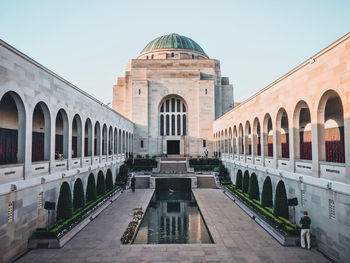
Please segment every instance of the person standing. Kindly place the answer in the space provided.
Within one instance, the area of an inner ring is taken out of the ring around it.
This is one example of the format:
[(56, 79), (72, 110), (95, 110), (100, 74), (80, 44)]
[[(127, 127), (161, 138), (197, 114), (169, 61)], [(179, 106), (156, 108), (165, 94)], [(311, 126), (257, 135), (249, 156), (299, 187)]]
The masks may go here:
[(208, 158), (208, 150), (206, 148), (204, 152), (205, 153), (205, 157)]
[(135, 176), (133, 175), (131, 179), (131, 186), (132, 192), (135, 192), (135, 188), (136, 180)]
[(309, 216), (307, 210), (306, 212), (305, 210), (304, 215), (300, 220), (301, 228), (301, 247), (305, 249), (306, 247), (305, 242), (305, 238), (306, 236), (307, 244), (307, 248), (310, 249), (311, 249), (310, 236), (310, 228), (311, 220)]

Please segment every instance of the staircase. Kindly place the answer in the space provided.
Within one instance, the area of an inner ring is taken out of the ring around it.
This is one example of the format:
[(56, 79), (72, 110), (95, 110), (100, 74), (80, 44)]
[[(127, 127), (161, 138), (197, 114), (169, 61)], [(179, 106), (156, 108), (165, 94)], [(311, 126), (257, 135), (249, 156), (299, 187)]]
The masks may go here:
[(182, 158), (170, 157), (168, 158), (162, 157), (160, 161), (160, 173), (187, 173), (187, 171), (186, 158)]
[(210, 175), (197, 175), (197, 188), (217, 188), (214, 176)]

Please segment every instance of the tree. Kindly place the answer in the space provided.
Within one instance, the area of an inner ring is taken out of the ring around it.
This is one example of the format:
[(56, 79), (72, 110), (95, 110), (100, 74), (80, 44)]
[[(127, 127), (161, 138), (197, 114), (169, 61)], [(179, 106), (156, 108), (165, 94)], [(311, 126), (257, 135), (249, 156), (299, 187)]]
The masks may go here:
[(56, 219), (59, 220), (63, 219), (67, 219), (71, 217), (73, 213), (73, 208), (72, 197), (70, 187), (68, 183), (67, 182), (63, 182), (61, 186), (60, 191), (57, 207), (57, 212)]
[(263, 207), (271, 207), (273, 206), (272, 195), (272, 185), (271, 180), (269, 176), (267, 176), (264, 181), (263, 185), (261, 201)]
[(96, 200), (97, 197), (96, 192), (96, 188), (94, 175), (91, 173), (88, 178), (88, 181), (86, 193), (86, 201), (88, 202)]
[(249, 183), (249, 173), (250, 172), (246, 171), (244, 173), (243, 181), (243, 185), (242, 189), (244, 193), (248, 193)]
[(242, 189), (242, 171), (240, 170), (237, 171), (236, 180), (236, 186), (238, 189)]
[(120, 166), (116, 181), (121, 183), (126, 184), (128, 176), (128, 169), (124, 164)]
[(85, 201), (84, 190), (82, 181), (79, 177), (75, 182), (74, 184), (73, 197), (73, 204), (74, 210), (76, 210), (82, 207), (84, 207), (85, 203)]
[(255, 173), (252, 173), (252, 174), (249, 181), (249, 188), (248, 190), (249, 198), (252, 199), (260, 200), (259, 193), (259, 187), (257, 177)]
[(275, 200), (274, 213), (276, 216), (285, 217), (283, 218), (289, 219), (289, 213), (287, 197), (284, 181), (280, 180), (277, 185), (275, 196)]
[(106, 179), (106, 190), (108, 191), (112, 189), (113, 187), (113, 178), (112, 173), (110, 169), (107, 170)]
[(97, 186), (96, 188), (97, 192), (97, 196), (100, 196), (105, 194), (106, 187), (105, 182), (104, 175), (102, 171), (99, 171), (97, 179)]

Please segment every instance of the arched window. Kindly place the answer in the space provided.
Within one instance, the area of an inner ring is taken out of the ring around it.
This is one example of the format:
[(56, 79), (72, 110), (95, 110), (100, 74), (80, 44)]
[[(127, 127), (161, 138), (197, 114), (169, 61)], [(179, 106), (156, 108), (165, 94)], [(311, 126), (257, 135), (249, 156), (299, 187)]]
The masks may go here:
[(117, 152), (118, 148), (118, 146), (117, 141), (118, 143), (117, 139), (118, 135), (118, 131), (116, 127), (114, 130), (114, 152), (113, 150), (114, 154), (115, 154), (119, 153)]
[(296, 106), (294, 113), (293, 119), (294, 127), (297, 127), (294, 132), (294, 151), (296, 159), (307, 160), (312, 160), (312, 144), (311, 117), (309, 108), (305, 101), (300, 101)]
[(50, 135), (51, 131), (50, 124), (50, 114), (48, 108), (45, 103), (39, 102), (35, 107), (33, 113), (32, 141), (32, 145), (36, 146), (32, 148), (32, 162), (41, 161), (48, 161), (50, 158)]
[(96, 155), (100, 155), (101, 138), (101, 130), (99, 122), (96, 122), (94, 130), (94, 153), (95, 157)]
[(72, 128), (72, 150), (71, 155), (72, 153), (72, 158), (81, 157), (82, 141), (82, 126), (80, 117), (76, 114), (73, 119)]
[(108, 155), (112, 155), (113, 153), (113, 130), (111, 126), (110, 126), (109, 130), (108, 141), (109, 142), (108, 145)]
[(171, 55), (171, 57), (174, 57), (174, 52), (172, 52)]
[(192, 59), (196, 58), (195, 57), (193, 53), (192, 55)]
[(67, 159), (68, 157), (68, 118), (66, 112), (62, 109), (60, 109), (56, 117), (56, 122), (55, 143), (55, 157), (56, 159), (60, 159), (62, 158)]
[(102, 136), (102, 155), (106, 155), (107, 153), (107, 128), (106, 124), (103, 125)]
[(154, 55), (153, 56), (152, 54), (151, 59), (154, 59)]
[(341, 163), (345, 163), (345, 150), (344, 143), (345, 145), (344, 134), (344, 122), (343, 105), (341, 99), (337, 93), (332, 90), (328, 90), (322, 97), (319, 104), (318, 111), (318, 123), (322, 124), (318, 127), (320, 137), (319, 144), (319, 157), (320, 161), (334, 162)]
[(286, 112), (283, 108), (281, 109), (280, 109), (277, 115), (277, 121), (276, 126), (277, 124), (277, 148), (278, 158), (282, 157), (283, 158), (289, 158), (289, 132), (288, 117)]
[(84, 132), (84, 156), (91, 156), (92, 154), (92, 124), (90, 119), (88, 118), (85, 123)]
[(264, 120), (264, 129), (263, 134), (264, 132), (264, 155), (269, 157), (273, 157), (273, 133), (272, 120), (269, 114), (266, 114)]
[(187, 116), (185, 103), (181, 97), (175, 95), (164, 98), (160, 104), (159, 111), (159, 136), (179, 136), (187, 134), (186, 126), (186, 122)]
[(0, 165), (3, 164), (24, 163), (25, 148), (24, 146), (25, 138), (25, 125), (19, 125), (21, 124), (25, 124), (25, 114), (23, 102), (17, 94), (13, 92), (8, 92), (0, 99)]

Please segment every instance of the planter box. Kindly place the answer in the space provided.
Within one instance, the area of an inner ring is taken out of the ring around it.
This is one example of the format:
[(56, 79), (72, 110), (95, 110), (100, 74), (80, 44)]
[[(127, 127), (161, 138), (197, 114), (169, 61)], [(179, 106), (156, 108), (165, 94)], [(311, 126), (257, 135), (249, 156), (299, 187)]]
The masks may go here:
[(233, 194), (232, 194), (230, 190), (225, 187), (224, 188), (224, 193), (234, 202), (245, 212), (255, 221), (263, 228), (282, 245), (285, 246), (297, 246), (299, 241), (299, 237), (297, 236), (284, 236), (273, 227), (271, 225), (264, 221), (264, 219), (249, 207), (240, 200)]
[(63, 235), (59, 237), (45, 238), (30, 238), (28, 241), (28, 249), (45, 248), (60, 248), (64, 246), (68, 242), (79, 232), (87, 225), (93, 220), (106, 208), (115, 200), (121, 195), (121, 188), (117, 189), (105, 202), (90, 213), (88, 213), (85, 219), (84, 219)]

